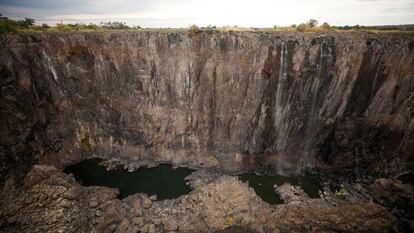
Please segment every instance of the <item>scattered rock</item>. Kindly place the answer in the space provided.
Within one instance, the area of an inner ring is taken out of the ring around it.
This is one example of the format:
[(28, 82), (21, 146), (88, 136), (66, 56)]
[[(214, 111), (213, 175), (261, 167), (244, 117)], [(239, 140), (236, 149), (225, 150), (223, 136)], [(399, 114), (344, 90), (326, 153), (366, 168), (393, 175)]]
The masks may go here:
[(79, 188), (75, 187), (70, 189), (64, 193), (63, 197), (69, 200), (73, 200), (77, 199), (80, 195), (81, 191)]
[(130, 223), (128, 219), (126, 218), (124, 218), (118, 226), (115, 232), (116, 233), (125, 233), (130, 226)]
[(99, 203), (96, 198), (92, 198), (89, 202), (90, 203), (88, 203), (90, 207), (96, 207), (100, 204)]
[(171, 217), (169, 218), (164, 222), (163, 221), (164, 229), (164, 230), (169, 231), (173, 231), (178, 230), (178, 225), (176, 221), (172, 218)]
[(301, 202), (304, 200), (309, 198), (307, 194), (298, 186), (294, 186), (290, 184), (286, 183), (283, 184), (283, 185), (275, 187), (275, 191), (279, 194), (280, 198), (286, 203), (293, 202)]
[(143, 195), (141, 196), (142, 200), (142, 207), (147, 209), (151, 207), (152, 203), (151, 199), (146, 196), (147, 195)]
[(134, 217), (132, 220), (132, 225), (134, 225), (138, 227), (142, 227), (144, 224), (144, 218), (142, 217)]

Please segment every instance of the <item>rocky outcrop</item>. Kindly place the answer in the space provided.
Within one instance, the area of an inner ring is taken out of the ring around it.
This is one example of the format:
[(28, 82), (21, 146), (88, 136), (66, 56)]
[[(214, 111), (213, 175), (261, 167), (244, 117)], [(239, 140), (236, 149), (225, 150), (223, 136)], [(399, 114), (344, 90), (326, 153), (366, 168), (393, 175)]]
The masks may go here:
[(414, 137), (413, 103), (414, 99), (414, 37), (410, 34), (329, 33), (325, 34), (303, 33), (271, 33), (249, 32), (203, 33), (119, 32), (72, 32), (0, 35), (0, 44), (0, 154), (3, 172), (10, 166), (37, 159), (41, 162), (60, 166), (94, 154), (109, 158), (118, 158), (125, 161), (138, 161), (146, 157), (168, 160), (177, 156), (215, 157), (222, 163), (235, 164), (240, 168), (251, 165), (268, 164), (274, 169), (283, 169), (298, 172), (307, 167), (333, 168), (337, 172), (362, 174), (393, 173), (413, 165)]
[(159, 201), (153, 200), (144, 194), (138, 194), (132, 195), (122, 200), (116, 199), (117, 190), (103, 187), (84, 187), (76, 183), (71, 175), (67, 175), (50, 166), (37, 165), (32, 168), (24, 182), (23, 188), (15, 192), (1, 192), (0, 213), (0, 230), (6, 232), (126, 232), (130, 233), (143, 232), (232, 232), (241, 229), (245, 232), (390, 232), (396, 220), (382, 207), (366, 200), (343, 202), (338, 200), (338, 204), (334, 205), (322, 199), (314, 199), (304, 198), (299, 202), (294, 201), (282, 205), (272, 206), (262, 201), (247, 184), (242, 182), (235, 177), (227, 176), (221, 176), (206, 183), (198, 181), (199, 186), (191, 192), (176, 199)]
[(414, 231), (414, 187), (409, 184), (403, 184), (397, 180), (381, 178), (382, 179), (376, 179), (374, 183), (369, 186), (369, 192), (373, 197), (375, 201), (385, 207), (389, 208), (393, 215), (397, 217), (399, 222), (399, 232), (410, 232)]
[(282, 200), (286, 203), (297, 202), (302, 202), (309, 198), (307, 194), (298, 186), (294, 186), (287, 183), (283, 184), (283, 185), (275, 187), (275, 192), (277, 192)]

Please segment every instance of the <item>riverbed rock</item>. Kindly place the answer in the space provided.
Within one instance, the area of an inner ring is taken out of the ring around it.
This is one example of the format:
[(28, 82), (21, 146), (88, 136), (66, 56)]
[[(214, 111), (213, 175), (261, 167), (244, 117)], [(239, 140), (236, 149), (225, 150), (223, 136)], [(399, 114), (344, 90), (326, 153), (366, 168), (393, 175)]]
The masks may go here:
[[(201, 184), (191, 192), (176, 199), (154, 201), (148, 208), (141, 208), (142, 212), (130, 211), (130, 204), (147, 196), (142, 194), (133, 195), (121, 201), (115, 197), (116, 190), (103, 187), (87, 187), (81, 186), (69, 176), (56, 169), (45, 166), (37, 166), (30, 172), (23, 189), (15, 196), (10, 196), (7, 205), (1, 202), (0, 209), (6, 221), (2, 223), (3, 231), (8, 232), (58, 232), (63, 229), (67, 232), (170, 232), (213, 232), (228, 229), (242, 229), (247, 232), (388, 232), (394, 227), (395, 219), (386, 209), (366, 200), (340, 202), (335, 206), (323, 199), (305, 199), (300, 202), (290, 202), (280, 205), (270, 205), (262, 201), (248, 185), (235, 177), (223, 175), (205, 184)], [(64, 198), (66, 192), (73, 189), (80, 189), (79, 196), (72, 200)], [(98, 206), (91, 207), (88, 201), (97, 199), (101, 202)], [(42, 199), (43, 206), (38, 206), (36, 201)], [(50, 176), (44, 176), (42, 172), (48, 171)], [(105, 201), (98, 196), (105, 193)], [(71, 203), (71, 205), (61, 204), (64, 202)], [(109, 201), (106, 197), (113, 197)], [(96, 214), (100, 210), (102, 214)]]
[(72, 200), (76, 199), (80, 196), (81, 192), (82, 191), (78, 188), (73, 188), (69, 189), (69, 190), (65, 192), (63, 197), (67, 199)]
[(149, 196), (146, 195), (141, 195), (142, 205), (142, 207), (148, 209), (150, 206), (151, 208), (152, 203), (151, 199), (147, 197)]
[(275, 190), (279, 195), (282, 200), (286, 203), (295, 202), (301, 202), (309, 198), (307, 194), (298, 186), (296, 186), (286, 183), (285, 183), (280, 186), (276, 187)]
[(138, 227), (142, 227), (144, 224), (144, 218), (142, 217), (133, 217), (131, 223), (133, 225)]
[(128, 229), (130, 227), (130, 223), (128, 219), (126, 218), (124, 218), (118, 226), (115, 232), (116, 233), (125, 233)]
[(396, 219), (382, 207), (371, 202), (360, 202), (340, 204), (337, 206), (333, 206), (322, 201), (310, 199), (308, 201), (299, 203), (283, 205), (278, 210), (274, 216), (278, 220), (276, 228), (283, 232), (369, 232), (389, 232), (396, 223)]
[(179, 227), (177, 221), (176, 223), (175, 219), (170, 217), (171, 218), (169, 218), (165, 221), (163, 221), (164, 229), (166, 231), (173, 231), (178, 230)]

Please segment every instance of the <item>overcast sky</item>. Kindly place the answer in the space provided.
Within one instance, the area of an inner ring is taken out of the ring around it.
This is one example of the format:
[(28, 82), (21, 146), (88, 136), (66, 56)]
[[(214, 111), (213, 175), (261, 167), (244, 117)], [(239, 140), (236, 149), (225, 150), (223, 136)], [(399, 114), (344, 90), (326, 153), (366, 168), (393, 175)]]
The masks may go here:
[(321, 23), (326, 21), (333, 25), (356, 25), (414, 24), (414, 0), (0, 0), (0, 14), (13, 18), (32, 17), (39, 23), (47, 23), (52, 24), (62, 21), (66, 23), (83, 22), (83, 23), (107, 21), (121, 21), (126, 22), (130, 25), (139, 25), (145, 27), (187, 27), (191, 24), (196, 24), (200, 26), (211, 24), (219, 26), (234, 25), (249, 27), (271, 27), (275, 25), (284, 26), (301, 23), (311, 18), (317, 19)]

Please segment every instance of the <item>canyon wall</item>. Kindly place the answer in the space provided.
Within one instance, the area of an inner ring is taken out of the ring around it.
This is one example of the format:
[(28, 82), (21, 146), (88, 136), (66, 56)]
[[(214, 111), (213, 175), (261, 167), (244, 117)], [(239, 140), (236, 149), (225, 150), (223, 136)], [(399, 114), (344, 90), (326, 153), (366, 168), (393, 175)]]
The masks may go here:
[(266, 164), (272, 169), (289, 167), (300, 172), (302, 167), (313, 167), (357, 174), (390, 174), (412, 167), (414, 146), (414, 36), (410, 34), (328, 33), (327, 34), (297, 33), (231, 32), (226, 33), (110, 32), (73, 32), (0, 35), (0, 154), (3, 172), (19, 164), (28, 164), (34, 161), (62, 166), (85, 157), (96, 155), (125, 159), (138, 159), (144, 156), (213, 156), (219, 160), (242, 161), (243, 165)]

